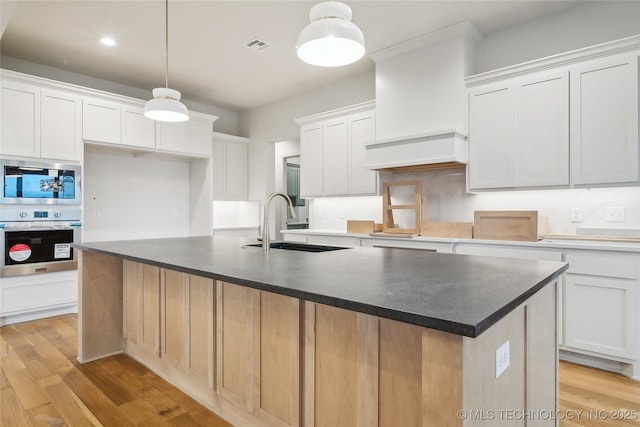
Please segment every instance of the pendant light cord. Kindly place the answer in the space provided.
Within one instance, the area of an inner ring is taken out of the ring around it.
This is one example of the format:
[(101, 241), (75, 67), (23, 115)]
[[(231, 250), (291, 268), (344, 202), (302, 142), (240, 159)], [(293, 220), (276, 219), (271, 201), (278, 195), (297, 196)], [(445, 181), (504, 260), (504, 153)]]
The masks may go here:
[(168, 12), (168, 0), (165, 0), (165, 88), (169, 88), (168, 81), (169, 56), (169, 41), (168, 39), (169, 35)]

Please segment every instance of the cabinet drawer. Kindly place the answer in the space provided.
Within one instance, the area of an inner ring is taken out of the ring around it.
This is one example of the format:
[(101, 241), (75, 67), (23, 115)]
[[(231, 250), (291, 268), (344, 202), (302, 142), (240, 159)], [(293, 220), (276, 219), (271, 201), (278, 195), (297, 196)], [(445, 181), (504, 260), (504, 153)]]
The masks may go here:
[(628, 254), (608, 252), (567, 252), (565, 261), (569, 263), (568, 273), (582, 274), (589, 275), (611, 277), (629, 279), (637, 279), (639, 275), (638, 272), (640, 263), (637, 254)]

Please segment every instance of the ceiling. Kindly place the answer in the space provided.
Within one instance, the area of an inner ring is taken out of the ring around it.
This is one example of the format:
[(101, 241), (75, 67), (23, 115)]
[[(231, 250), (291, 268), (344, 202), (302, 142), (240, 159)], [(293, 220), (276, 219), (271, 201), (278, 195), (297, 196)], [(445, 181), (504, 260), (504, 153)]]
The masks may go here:
[[(295, 48), (298, 34), (308, 23), (308, 10), (318, 1), (206, 1), (169, 0), (169, 87), (179, 90), (186, 99), (239, 111), (253, 108), (309, 90), (343, 78), (374, 69), (374, 62), (366, 56), (355, 64), (338, 68), (313, 67), (297, 59)], [(164, 85), (165, 67), (164, 36), (164, 0), (134, 1), (36, 1), (18, 0), (0, 42), (1, 55), (50, 66), (148, 90)], [(484, 35), (576, 5), (579, 1), (477, 1), (347, 1), (353, 11), (353, 21), (365, 34), (367, 54), (460, 22), (470, 20)], [(255, 37), (273, 46), (259, 53), (243, 46)], [(119, 43), (114, 47), (101, 46), (99, 39), (107, 34)]]

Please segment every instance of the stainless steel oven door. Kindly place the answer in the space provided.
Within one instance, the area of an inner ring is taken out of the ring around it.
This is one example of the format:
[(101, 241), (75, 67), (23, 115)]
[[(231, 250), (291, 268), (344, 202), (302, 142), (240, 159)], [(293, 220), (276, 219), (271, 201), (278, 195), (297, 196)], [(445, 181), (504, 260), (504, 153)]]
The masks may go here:
[(26, 227), (19, 225), (5, 224), (2, 236), (2, 260), (0, 271), (0, 277), (5, 277), (26, 275), (71, 270), (77, 269), (77, 261), (71, 243), (80, 241), (79, 235), (80, 227), (66, 225), (48, 226), (44, 224), (40, 227)]

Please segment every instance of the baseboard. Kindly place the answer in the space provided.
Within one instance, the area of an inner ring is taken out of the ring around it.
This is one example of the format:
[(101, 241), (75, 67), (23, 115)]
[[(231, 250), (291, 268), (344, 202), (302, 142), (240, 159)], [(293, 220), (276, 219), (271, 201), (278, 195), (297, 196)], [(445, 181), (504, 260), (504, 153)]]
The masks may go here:
[(78, 305), (76, 304), (71, 305), (46, 309), (4, 316), (0, 318), (0, 326), (10, 325), (12, 324), (24, 322), (73, 313), (78, 314)]
[(588, 366), (604, 370), (621, 374), (632, 378), (639, 381), (633, 374), (632, 364), (598, 357), (584, 354), (576, 353), (561, 349), (559, 353), (559, 359), (565, 361)]

